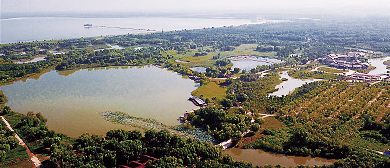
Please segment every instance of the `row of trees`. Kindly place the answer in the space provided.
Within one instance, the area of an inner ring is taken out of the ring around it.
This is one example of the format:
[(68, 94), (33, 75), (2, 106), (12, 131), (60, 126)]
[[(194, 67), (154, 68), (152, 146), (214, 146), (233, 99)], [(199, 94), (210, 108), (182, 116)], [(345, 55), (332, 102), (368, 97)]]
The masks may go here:
[(64, 55), (59, 58), (62, 59), (61, 63), (56, 66), (56, 70), (64, 70), (71, 69), (84, 66), (117, 66), (122, 65), (127, 66), (131, 65), (136, 66), (148, 64), (166, 64), (168, 59), (172, 58), (172, 56), (166, 54), (163, 48), (157, 47), (150, 47), (148, 48), (144, 48), (137, 50), (131, 49), (129, 48), (121, 50), (114, 49), (108, 50), (95, 51), (91, 49), (87, 49), (76, 51), (70, 51)]
[(73, 144), (67, 144), (57, 141), (51, 144), (51, 161), (66, 167), (117, 167), (120, 165), (126, 165), (133, 161), (138, 161), (142, 155), (148, 155), (159, 159), (148, 163), (145, 167), (176, 167), (193, 166), (200, 167), (205, 166), (209, 167), (220, 166), (230, 166), (234, 165), (246, 167), (251, 167), (251, 164), (233, 161), (231, 157), (222, 155), (222, 148), (191, 139), (183, 139), (176, 135), (172, 135), (166, 130), (157, 132), (153, 130), (146, 131), (144, 135), (137, 131), (114, 130), (110, 130), (105, 137), (94, 135), (84, 134), (77, 138)]

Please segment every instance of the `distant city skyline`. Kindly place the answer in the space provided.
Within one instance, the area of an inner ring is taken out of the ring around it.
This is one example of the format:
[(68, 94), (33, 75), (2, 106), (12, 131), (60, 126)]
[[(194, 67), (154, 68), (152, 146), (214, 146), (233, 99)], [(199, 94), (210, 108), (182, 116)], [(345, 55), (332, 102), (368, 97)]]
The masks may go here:
[(201, 14), (214, 13), (254, 13), (301, 14), (346, 15), (369, 16), (390, 16), (390, 0), (242, 0), (238, 1), (208, 0), (187, 1), (179, 0), (145, 0), (141, 1), (127, 0), (113, 0), (111, 1), (101, 0), (17, 0), (1, 0), (1, 13), (32, 13), (43, 12), (76, 12), (80, 13), (97, 12), (111, 12), (154, 13), (197, 13)]

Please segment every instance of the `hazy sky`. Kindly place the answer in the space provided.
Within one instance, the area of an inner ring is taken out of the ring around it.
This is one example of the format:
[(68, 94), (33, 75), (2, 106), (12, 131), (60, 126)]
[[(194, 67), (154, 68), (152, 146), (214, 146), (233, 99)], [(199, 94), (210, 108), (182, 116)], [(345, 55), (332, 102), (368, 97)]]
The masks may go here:
[(302, 13), (325, 14), (349, 14), (353, 15), (357, 14), (364, 15), (390, 15), (390, 0), (136, 0), (50, 0), (1, 0), (1, 13), (34, 12), (141, 12), (145, 13), (152, 12), (162, 12), (175, 13), (180, 12), (219, 13), (217, 12), (226, 13), (232, 12), (237, 13), (254, 13)]

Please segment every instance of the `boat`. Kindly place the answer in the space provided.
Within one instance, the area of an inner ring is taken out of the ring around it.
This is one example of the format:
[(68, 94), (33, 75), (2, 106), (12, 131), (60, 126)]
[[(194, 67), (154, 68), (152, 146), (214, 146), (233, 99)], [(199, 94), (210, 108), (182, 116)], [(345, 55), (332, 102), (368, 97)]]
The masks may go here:
[(92, 27), (92, 24), (84, 24), (84, 27)]

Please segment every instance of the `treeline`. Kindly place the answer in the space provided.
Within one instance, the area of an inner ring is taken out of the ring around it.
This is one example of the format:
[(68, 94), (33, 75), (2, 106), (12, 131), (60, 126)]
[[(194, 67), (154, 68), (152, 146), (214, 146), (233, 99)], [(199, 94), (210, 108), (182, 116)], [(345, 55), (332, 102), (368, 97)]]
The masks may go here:
[(59, 61), (52, 56), (48, 56), (45, 61), (33, 62), (34, 63), (17, 64), (13, 63), (9, 58), (6, 62), (4, 59), (0, 58), (0, 79), (1, 83), (5, 83), (8, 82), (13, 81), (18, 78), (24, 77), (27, 75), (36, 73), (40, 73), (42, 69), (46, 69), (51, 67), (57, 65)]
[(77, 138), (73, 144), (66, 144), (53, 140), (49, 147), (51, 151), (51, 161), (65, 167), (117, 167), (120, 165), (127, 165), (132, 161), (138, 161), (142, 155), (148, 155), (159, 159), (147, 163), (146, 167), (183, 167), (187, 166), (206, 167), (222, 166), (245, 167), (251, 167), (251, 164), (233, 161), (231, 157), (222, 155), (222, 148), (191, 139), (185, 140), (176, 135), (172, 135), (166, 130), (157, 132), (153, 130), (146, 131), (144, 135), (137, 131), (112, 130), (107, 132), (105, 137), (94, 135), (84, 134)]
[(136, 65), (157, 64), (164, 64), (168, 62), (168, 59), (172, 58), (172, 56), (168, 55), (164, 52), (162, 48), (158, 47), (150, 47), (137, 50), (129, 48), (121, 50), (113, 49), (109, 50), (107, 49), (99, 51), (95, 51), (91, 49), (88, 49), (76, 51), (70, 51), (61, 57), (62, 62), (56, 66), (56, 70), (64, 70), (71, 69), (84, 66), (122, 66), (127, 66), (131, 65), (136, 66)]
[[(252, 127), (259, 128), (259, 123), (251, 123), (252, 117), (247, 115), (245, 115), (245, 111), (241, 110), (234, 110), (226, 111), (220, 110), (215, 107), (206, 107), (195, 111), (194, 113), (190, 113), (187, 117), (187, 120), (190, 121), (192, 125), (203, 127), (207, 131), (219, 142), (225, 141), (231, 138), (233, 139), (233, 142), (238, 142), (242, 138), (242, 134), (251, 128), (252, 125), (256, 125)], [(258, 129), (253, 131), (256, 132)]]
[(6, 63), (2, 63), (4, 64), (0, 64), (0, 79), (3, 83), (5, 82), (14, 80), (16, 78), (23, 77), (28, 74), (37, 73), (41, 72), (40, 71), (40, 66), (36, 64), (20, 64)]
[(340, 79), (342, 78), (338, 75), (331, 73), (329, 73), (321, 71), (317, 71), (299, 70), (291, 70), (289, 71), (288, 72), (289, 76), (294, 77), (292, 78), (305, 79), (336, 79)]

